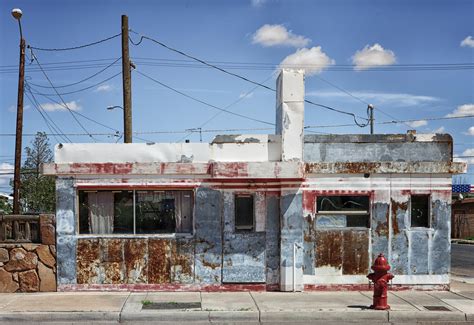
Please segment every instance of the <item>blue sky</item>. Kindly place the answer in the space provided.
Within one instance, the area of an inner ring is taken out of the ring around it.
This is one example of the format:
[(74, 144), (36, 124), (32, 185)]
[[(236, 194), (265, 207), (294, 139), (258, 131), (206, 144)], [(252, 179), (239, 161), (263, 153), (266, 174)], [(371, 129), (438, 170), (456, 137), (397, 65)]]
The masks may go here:
[[(0, 69), (0, 162), (3, 171), (13, 163), (14, 137), (3, 135), (15, 133), (19, 31), (9, 11), (17, 6), (23, 10), (22, 26), (26, 42), (34, 47), (59, 48), (89, 43), (119, 33), (121, 14), (128, 14), (130, 29), (207, 61), (232, 63), (215, 63), (229, 68), (233, 72), (273, 87), (275, 83), (273, 67), (283, 62), (293, 64), (318, 65), (320, 69), (306, 72), (306, 99), (365, 117), (367, 102), (374, 104), (376, 121), (422, 119), (409, 126), (405, 124), (375, 125), (377, 133), (405, 133), (407, 129), (416, 129), (418, 133), (449, 132), (455, 139), (455, 155), (474, 155), (474, 118), (431, 121), (425, 119), (474, 113), (474, 83), (473, 70), (400, 71), (400, 65), (474, 63), (474, 1), (451, 1), (274, 1), (270, 0), (220, 1), (17, 1), (3, 0), (0, 4), (0, 35), (2, 42)], [(260, 88), (236, 78), (191, 62), (174, 61), (188, 59), (145, 40), (138, 46), (131, 45), (131, 56), (139, 71), (191, 96), (223, 108), (239, 99), (229, 110), (260, 120), (274, 122), (275, 93)], [(133, 131), (142, 132), (168, 131), (177, 132), (199, 127), (207, 130), (265, 128), (273, 126), (224, 113), (214, 116), (218, 111), (177, 94), (133, 72)], [(45, 68), (54, 85), (59, 86), (79, 81), (102, 69), (97, 64), (108, 64), (121, 56), (119, 37), (98, 45), (78, 50), (56, 52), (34, 51), (38, 60)], [(109, 105), (122, 105), (121, 75), (88, 90), (62, 96), (70, 108), (113, 129), (123, 130), (121, 110), (105, 110)], [(68, 112), (41, 95), (34, 96), (64, 133), (85, 133)], [(306, 105), (305, 126), (351, 124), (351, 117)], [(50, 130), (25, 96), (24, 134)], [(61, 92), (73, 91), (96, 84), (121, 71), (121, 65), (111, 67), (95, 77), (76, 86), (60, 88)], [(186, 133), (166, 133), (162, 134), (142, 134), (135, 141), (175, 142), (184, 138)], [(27, 82), (41, 86), (49, 85), (34, 61), (27, 68)], [(355, 126), (347, 127), (310, 129), (315, 132), (336, 133), (368, 133), (368, 129)], [(89, 133), (114, 133), (110, 130), (77, 115), (80, 122)], [(86, 61), (79, 63), (64, 63), (55, 66), (81, 66), (70, 70), (50, 70), (56, 62)], [(71, 136), (72, 142), (93, 142), (89, 136)], [(101, 142), (117, 141), (115, 136), (97, 135), (95, 139)], [(33, 91), (50, 94), (55, 92), (51, 89), (33, 86)], [(0, 191), (8, 191), (6, 176), (0, 179)], [(234, 131), (234, 133), (270, 133), (270, 130)], [(202, 141), (210, 141), (216, 133), (204, 132)], [(362, 100), (356, 100), (328, 83), (346, 90)], [(199, 141), (199, 133), (193, 133), (186, 136), (192, 141)], [(469, 169), (468, 181), (474, 181), (474, 168)], [(32, 138), (25, 135), (23, 141), (26, 145)], [(50, 137), (52, 143), (63, 140)], [(138, 35), (130, 34), (138, 42)]]

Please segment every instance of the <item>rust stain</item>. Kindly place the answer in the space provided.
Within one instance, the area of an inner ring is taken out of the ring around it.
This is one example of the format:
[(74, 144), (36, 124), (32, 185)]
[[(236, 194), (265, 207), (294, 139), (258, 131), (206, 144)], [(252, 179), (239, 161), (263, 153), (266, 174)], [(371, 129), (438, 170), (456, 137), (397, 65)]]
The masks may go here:
[(103, 238), (101, 239), (100, 240), (100, 245), (102, 250), (102, 254), (101, 261), (106, 262), (123, 262), (123, 240), (119, 239), (113, 239)]
[(388, 222), (378, 222), (375, 231), (379, 236), (388, 236), (389, 231)]
[(99, 274), (98, 270), (100, 253), (99, 240), (97, 239), (82, 239), (78, 240), (76, 253), (77, 259), (76, 267), (77, 277), (77, 284), (83, 284), (96, 283)]
[(148, 244), (149, 253), (148, 268), (148, 283), (152, 284), (169, 283), (171, 282), (171, 244), (170, 240), (162, 239), (149, 239)]
[(121, 267), (121, 263), (117, 262), (104, 262), (106, 263), (102, 263), (103, 271), (105, 276), (104, 280), (104, 284), (121, 284), (123, 281), (123, 279)]
[(367, 274), (369, 269), (369, 258), (368, 247), (369, 243), (368, 236), (368, 231), (343, 231), (343, 258), (342, 273), (350, 275)]
[(213, 263), (209, 262), (204, 259), (202, 259), (202, 265), (206, 267), (208, 267), (214, 270), (215, 269), (220, 267), (220, 264), (218, 263)]
[(146, 274), (147, 276), (146, 267), (147, 263), (146, 259), (147, 251), (147, 239), (131, 239), (124, 242), (124, 258), (126, 277), (126, 281), (129, 283), (139, 283), (146, 282)]
[(408, 207), (408, 202), (398, 202), (392, 199), (391, 199), (392, 219), (392, 226), (393, 234), (395, 235), (399, 233), (400, 231), (398, 223), (397, 214), (398, 211), (407, 211)]
[(341, 231), (316, 231), (316, 256), (315, 267), (330, 266), (337, 268), (342, 268), (342, 242), (343, 240)]
[(185, 243), (177, 241), (175, 245), (172, 246), (172, 255), (171, 260), (173, 265), (173, 269), (174, 273), (172, 277), (173, 282), (181, 282), (181, 280), (185, 281), (187, 277), (188, 279), (193, 276), (193, 267), (194, 255), (191, 253), (185, 253), (193, 248), (191, 243)]

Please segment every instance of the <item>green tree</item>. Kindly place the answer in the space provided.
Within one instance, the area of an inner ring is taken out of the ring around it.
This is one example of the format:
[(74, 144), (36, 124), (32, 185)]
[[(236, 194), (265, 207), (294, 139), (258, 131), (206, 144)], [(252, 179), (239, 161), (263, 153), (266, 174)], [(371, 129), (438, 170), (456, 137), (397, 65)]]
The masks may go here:
[(37, 132), (35, 138), (31, 141), (30, 146), (25, 147), (26, 159), (21, 170), (21, 179), (20, 194), (22, 210), (26, 212), (39, 213), (50, 213), (55, 211), (55, 180), (53, 176), (44, 176), (40, 174), (40, 165), (43, 163), (48, 163), (53, 161), (53, 155), (47, 135), (43, 132)]

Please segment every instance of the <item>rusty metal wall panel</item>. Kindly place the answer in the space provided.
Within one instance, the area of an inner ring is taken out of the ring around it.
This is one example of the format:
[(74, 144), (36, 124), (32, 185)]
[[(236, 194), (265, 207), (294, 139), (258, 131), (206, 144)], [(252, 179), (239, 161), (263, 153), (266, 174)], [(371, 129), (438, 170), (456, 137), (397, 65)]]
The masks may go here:
[(223, 283), (265, 283), (265, 233), (253, 233), (249, 232), (245, 233), (224, 234), (224, 262), (222, 276)]
[(391, 266), (391, 272), (395, 274), (409, 274), (409, 243), (407, 231), (409, 230), (408, 226), (409, 216), (408, 205), (409, 207), (409, 195), (404, 194), (400, 191), (392, 191), (391, 206), (391, 253), (389, 262)]
[(171, 268), (171, 279), (173, 283), (189, 284), (194, 282), (194, 239), (178, 239), (173, 242), (171, 254), (171, 259), (172, 263)]
[(195, 280), (199, 283), (221, 283), (222, 251), (222, 223), (221, 219), (222, 209), (222, 195), (220, 191), (207, 188), (200, 188), (196, 190), (195, 217), (195, 237), (196, 241), (195, 252)]
[(328, 231), (316, 231), (316, 259), (315, 264), (316, 268), (327, 266), (331, 266), (337, 269), (342, 269), (342, 258), (343, 236), (343, 231), (326, 230)]
[(100, 247), (98, 239), (79, 239), (77, 243), (77, 284), (92, 284), (101, 283), (100, 278), (100, 272), (99, 268), (100, 264)]
[(429, 274), (428, 255), (429, 257), (429, 246), (430, 236), (428, 232), (424, 231), (411, 231), (409, 237), (410, 235), (410, 257), (409, 274)]
[(444, 197), (438, 198), (432, 195), (431, 209), (432, 211), (432, 228), (434, 228), (434, 233), (432, 238), (430, 262), (431, 262), (431, 274), (447, 274), (450, 270), (450, 259), (451, 257), (450, 252), (451, 248), (450, 239), (451, 205), (448, 203), (450, 199), (446, 193)]
[[(223, 216), (224, 220), (223, 245), (223, 260), (222, 281), (226, 283), (257, 283), (265, 282), (265, 232), (235, 232), (235, 192), (223, 192)], [(260, 202), (263, 206), (266, 202)]]
[(385, 254), (385, 256), (389, 256), (388, 252), (389, 240), (389, 227), (390, 207), (389, 202), (374, 202), (373, 204), (371, 220), (371, 227), (372, 249), (372, 255), (371, 260), (374, 261), (379, 253)]
[(280, 235), (280, 220), (279, 197), (277, 193), (267, 193), (267, 206), (266, 223), (265, 227), (266, 231), (265, 238), (265, 242), (266, 274), (266, 284), (278, 284), (280, 277), (279, 271), (280, 257), (279, 243)]
[(368, 248), (369, 244), (369, 230), (345, 230), (343, 233), (342, 272), (345, 275), (367, 274), (369, 270), (369, 252)]
[(126, 277), (126, 283), (147, 283), (148, 250), (147, 239), (131, 239), (124, 242), (124, 258)]
[(147, 277), (148, 283), (153, 284), (171, 283), (171, 241), (166, 239), (154, 239), (150, 238), (148, 241), (148, 251), (149, 253), (147, 269), (148, 269)]

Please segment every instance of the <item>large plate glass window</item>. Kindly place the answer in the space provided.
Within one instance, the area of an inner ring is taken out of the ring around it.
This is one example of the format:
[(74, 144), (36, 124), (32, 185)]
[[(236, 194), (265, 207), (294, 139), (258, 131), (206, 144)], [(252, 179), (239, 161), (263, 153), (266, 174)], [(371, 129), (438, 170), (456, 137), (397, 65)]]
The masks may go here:
[(178, 190), (157, 191), (149, 190), (145, 191), (125, 190), (83, 190), (79, 190), (79, 233), (84, 234), (146, 234), (169, 233), (192, 233), (193, 217), (193, 192)]

